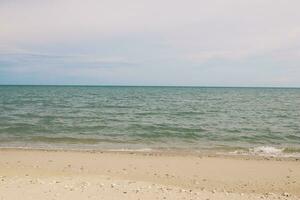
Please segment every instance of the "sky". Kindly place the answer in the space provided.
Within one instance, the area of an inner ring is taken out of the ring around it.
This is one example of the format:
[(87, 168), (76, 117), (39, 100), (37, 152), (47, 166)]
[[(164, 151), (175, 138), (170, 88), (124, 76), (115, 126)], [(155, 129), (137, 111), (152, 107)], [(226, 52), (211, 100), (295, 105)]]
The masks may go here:
[(245, 86), (300, 87), (300, 0), (294, 0), (146, 0), (25, 0), (0, 0), (0, 84), (38, 84), (115, 85), (171, 85), (194, 86)]

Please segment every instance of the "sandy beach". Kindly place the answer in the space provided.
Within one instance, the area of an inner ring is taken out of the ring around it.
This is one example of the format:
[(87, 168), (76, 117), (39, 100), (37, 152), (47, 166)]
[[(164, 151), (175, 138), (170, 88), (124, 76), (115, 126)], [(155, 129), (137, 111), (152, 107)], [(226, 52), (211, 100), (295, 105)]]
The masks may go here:
[(252, 157), (240, 157), (201, 155), (185, 153), (167, 152), (90, 152), (68, 151), (25, 150), (11, 149), (1, 149), (0, 154), (0, 199), (6, 200), (11, 199), (128, 199), (250, 199), (300, 199), (300, 163), (299, 159)]
[(0, 200), (300, 200), (300, 1), (244, 0), (208, 1), (203, 0), (181, 1), (168, 0), (160, 1), (134, 0), (130, 1), (114, 0), (26, 0), (0, 0)]

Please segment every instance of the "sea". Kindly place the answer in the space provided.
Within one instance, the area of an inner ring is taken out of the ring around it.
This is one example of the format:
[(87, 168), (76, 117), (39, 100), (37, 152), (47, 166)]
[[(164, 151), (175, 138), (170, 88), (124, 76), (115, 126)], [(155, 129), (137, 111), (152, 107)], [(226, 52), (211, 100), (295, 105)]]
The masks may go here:
[(158, 150), (208, 152), (213, 152), (222, 154), (245, 155), (300, 156), (300, 88), (259, 88), (191, 87), (107, 86), (0, 86), (0, 148), (54, 149), (126, 151), (153, 151)]

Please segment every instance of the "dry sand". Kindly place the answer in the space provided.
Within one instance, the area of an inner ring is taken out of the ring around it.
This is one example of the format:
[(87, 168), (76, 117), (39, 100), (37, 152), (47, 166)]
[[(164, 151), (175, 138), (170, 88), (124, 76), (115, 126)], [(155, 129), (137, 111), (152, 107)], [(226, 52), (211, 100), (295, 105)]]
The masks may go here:
[(142, 199), (190, 199), (216, 200), (253, 199), (300, 199), (300, 161), (296, 159), (261, 158), (213, 156), (184, 153), (153, 152), (149, 153), (117, 152), (93, 152), (59, 151), (29, 150), (1, 149), (0, 154), (0, 199), (79, 199)]

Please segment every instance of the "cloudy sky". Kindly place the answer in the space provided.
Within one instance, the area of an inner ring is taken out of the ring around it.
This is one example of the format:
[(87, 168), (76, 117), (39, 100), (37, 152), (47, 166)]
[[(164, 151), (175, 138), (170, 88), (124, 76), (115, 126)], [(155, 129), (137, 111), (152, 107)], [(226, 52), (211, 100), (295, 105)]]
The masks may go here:
[(188, 85), (211, 86), (285, 86), (300, 87), (300, 0), (179, 0), (80, 0), (0, 0), (0, 84), (65, 84), (118, 85)]

